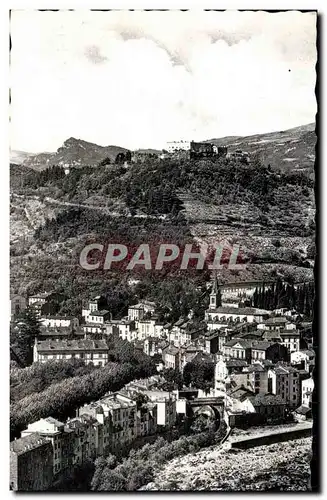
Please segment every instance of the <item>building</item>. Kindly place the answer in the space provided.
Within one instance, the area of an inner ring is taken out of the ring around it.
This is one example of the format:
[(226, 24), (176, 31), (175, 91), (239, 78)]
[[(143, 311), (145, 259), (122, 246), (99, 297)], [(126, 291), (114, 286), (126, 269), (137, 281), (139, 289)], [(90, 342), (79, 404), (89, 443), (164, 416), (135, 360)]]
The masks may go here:
[(248, 412), (254, 412), (260, 415), (265, 418), (273, 417), (278, 418), (283, 418), (285, 413), (285, 404), (280, 396), (272, 394), (258, 394), (251, 396), (247, 396), (244, 402)]
[(157, 409), (157, 425), (167, 428), (171, 428), (175, 425), (176, 421), (176, 397), (169, 393), (169, 396), (156, 399)]
[(301, 341), (301, 335), (299, 330), (290, 330), (284, 329), (286, 330), (280, 330), (279, 333), (281, 340), (282, 344), (287, 348), (289, 353), (295, 352), (298, 351), (305, 346), (304, 342)]
[(86, 414), (93, 416), (102, 426), (103, 431), (102, 438), (103, 442), (102, 446), (105, 453), (117, 449), (121, 448), (131, 443), (137, 436), (137, 410), (136, 403), (132, 398), (120, 393), (114, 393), (106, 396), (100, 400), (80, 408), (79, 413), (81, 417)]
[(275, 363), (279, 361), (288, 361), (289, 357), (287, 349), (284, 345), (277, 343), (268, 342), (264, 341), (252, 341), (251, 352), (251, 357), (252, 361), (261, 360), (270, 360)]
[(231, 339), (233, 340), (226, 341), (223, 347), (223, 353), (224, 357), (229, 358), (233, 358), (246, 360), (247, 362), (251, 362), (251, 354), (252, 342), (251, 340), (237, 339)]
[(103, 449), (99, 444), (99, 432), (101, 433), (100, 425), (96, 418), (91, 415), (83, 414), (83, 415), (67, 420), (65, 429), (71, 431), (72, 445), (73, 452), (72, 459), (72, 466), (84, 464), (88, 460), (94, 459), (101, 453), (102, 455)]
[(52, 446), (53, 454), (53, 475), (55, 476), (68, 468), (70, 468), (72, 464), (73, 452), (71, 430), (65, 428), (65, 424), (51, 417), (46, 417), (28, 425), (28, 427), (21, 434), (22, 437), (33, 435), (36, 433), (49, 440)]
[(221, 295), (217, 278), (217, 275), (215, 275), (212, 288), (209, 299), (209, 310), (216, 310), (217, 308), (221, 306)]
[(296, 408), (298, 407), (301, 399), (301, 385), (300, 375), (296, 369), (289, 365), (278, 364), (277, 366), (268, 369), (268, 392), (280, 396), (281, 400), (289, 407)]
[(69, 327), (62, 327), (58, 328), (56, 327), (52, 328), (41, 326), (40, 331), (38, 335), (37, 340), (41, 341), (42, 340), (66, 340), (74, 338), (77, 339), (85, 339), (86, 335), (82, 328), (78, 327), (77, 329), (73, 330)]
[(10, 443), (10, 489), (16, 491), (45, 491), (51, 486), (53, 479), (53, 449), (50, 440), (43, 437), (36, 432), (15, 440)]
[(85, 339), (81, 340), (77, 339), (71, 340), (62, 340), (54, 341), (48, 340), (40, 341), (36, 340), (34, 346), (34, 354), (33, 358), (34, 362), (45, 362), (52, 359), (70, 359), (75, 358), (84, 360), (85, 364), (93, 363), (95, 365), (99, 365), (104, 366), (108, 361), (108, 347), (105, 340), (97, 340)]
[(128, 318), (133, 321), (143, 319), (143, 318), (145, 314), (144, 308), (142, 304), (135, 304), (137, 305), (130, 306), (128, 309)]
[(46, 292), (33, 295), (28, 298), (28, 306), (32, 308), (35, 312), (38, 317), (40, 317), (45, 314), (56, 314), (58, 307), (58, 303), (60, 300), (60, 295), (52, 292)]
[(221, 336), (220, 335), (218, 331), (208, 332), (210, 331), (206, 332), (205, 332), (203, 340), (204, 342), (204, 351), (209, 354), (215, 354), (220, 351), (220, 347), (222, 347), (220, 340)]
[(218, 154), (218, 148), (211, 143), (201, 142), (197, 142), (191, 141), (190, 146), (190, 158), (193, 159), (199, 159), (208, 157), (212, 157)]
[(306, 407), (311, 408), (312, 404), (312, 395), (314, 387), (314, 382), (312, 377), (309, 378), (304, 380), (302, 380), (301, 391), (301, 404)]
[(231, 383), (231, 378), (233, 374), (242, 374), (244, 368), (248, 366), (247, 360), (237, 359), (224, 359), (222, 355), (220, 355), (215, 365), (215, 374), (214, 385), (215, 393), (222, 391), (224, 392), (230, 387)]
[(169, 369), (170, 368), (174, 369), (179, 369), (180, 367), (180, 350), (176, 347), (172, 345), (164, 349), (163, 350), (162, 356), (165, 368)]
[(156, 337), (147, 337), (144, 341), (144, 353), (149, 356), (153, 356), (156, 354), (161, 354), (159, 353), (163, 351), (162, 350), (159, 345), (163, 342), (162, 341)]
[(10, 303), (11, 301), (11, 315), (22, 313), (26, 308), (27, 306), (27, 302), (25, 298), (21, 295), (13, 295), (15, 296), (11, 296)]
[(242, 385), (253, 392), (255, 394), (268, 394), (268, 374), (267, 370), (258, 363), (253, 364), (248, 366), (243, 367), (241, 372), (232, 373), (230, 376), (231, 380), (235, 381), (237, 385), (242, 386)]
[(70, 316), (66, 317), (67, 316), (52, 316), (48, 315), (50, 316), (45, 316), (40, 318), (40, 322), (42, 326), (52, 328), (68, 328), (72, 330), (78, 328), (79, 324), (79, 322), (78, 318)]
[(270, 342), (275, 342), (282, 343), (282, 339), (280, 335), (279, 330), (266, 330), (258, 329), (258, 332), (262, 332), (262, 340)]
[(148, 337), (154, 337), (156, 332), (156, 330), (155, 326), (156, 320), (154, 319), (143, 319), (136, 322), (137, 336), (138, 340), (143, 340)]
[(135, 305), (129, 306), (128, 311), (128, 318), (133, 321), (142, 320), (145, 316), (150, 317), (155, 313), (155, 303), (150, 301), (145, 300)]
[[(82, 318), (83, 316), (85, 322), (87, 323), (91, 323), (98, 322), (98, 320), (92, 319), (90, 321), (89, 317), (91, 314), (92, 318), (94, 318), (98, 315), (94, 314), (101, 311), (105, 311), (108, 312), (106, 308), (107, 306), (107, 301), (105, 297), (100, 295), (99, 295), (90, 299), (87, 306), (82, 308)], [(107, 319), (110, 315), (105, 318)]]
[(140, 406), (137, 410), (137, 437), (142, 437), (155, 434), (157, 431), (157, 419), (158, 421), (157, 412), (157, 404), (151, 401), (147, 401)]
[(197, 340), (206, 330), (206, 323), (196, 323), (189, 319), (182, 318), (173, 325), (167, 336), (169, 342), (173, 343), (176, 347), (183, 346), (191, 344)]
[(101, 339), (106, 337), (107, 333), (107, 323), (102, 323), (98, 324), (94, 323), (86, 323), (81, 325), (82, 331), (83, 331), (85, 336), (87, 336), (96, 337)]
[(275, 317), (271, 317), (267, 319), (260, 324), (258, 325), (258, 329), (270, 330), (275, 331), (280, 331), (285, 329), (287, 324), (290, 322), (287, 318), (281, 316), (277, 316)]
[(47, 292), (42, 292), (44, 293), (40, 293), (33, 295), (29, 296), (28, 301), (28, 305), (31, 306), (36, 305), (34, 304), (39, 304), (43, 305), (47, 303), (49, 300), (52, 294)]
[(231, 282), (220, 286), (221, 294), (224, 299), (228, 297), (233, 298), (237, 297), (240, 298), (247, 298), (252, 297), (256, 289), (260, 288), (265, 290), (269, 289), (274, 282), (273, 281), (264, 283), (260, 281), (247, 281), (245, 282)]
[(225, 307), (221, 307), (209, 309), (206, 311), (205, 316), (206, 321), (217, 321), (230, 322), (245, 322), (252, 323), (254, 322), (258, 323), (263, 322), (263, 320), (269, 317), (269, 313), (266, 311), (254, 308), (245, 308)]
[(190, 146), (190, 141), (185, 141), (182, 140), (178, 141), (168, 141), (164, 149), (169, 153), (173, 153), (182, 150), (186, 151), (190, 150), (191, 144)]
[(303, 365), (304, 370), (308, 372), (309, 373), (311, 373), (315, 363), (315, 354), (313, 350), (301, 350), (299, 351), (295, 351), (291, 353), (291, 364), (294, 365)]
[(87, 318), (87, 323), (93, 323), (97, 324), (104, 325), (104, 323), (110, 319), (110, 312), (107, 310), (100, 310), (96, 311), (91, 311)]
[(237, 150), (236, 151), (227, 153), (227, 158), (229, 159), (238, 160), (246, 164), (249, 164), (250, 162), (250, 157), (247, 151)]
[(123, 318), (118, 320), (111, 320), (105, 324), (106, 330), (106, 336), (110, 336), (115, 333), (118, 334), (121, 339), (131, 342), (137, 339), (137, 332), (135, 329), (135, 321), (127, 318)]

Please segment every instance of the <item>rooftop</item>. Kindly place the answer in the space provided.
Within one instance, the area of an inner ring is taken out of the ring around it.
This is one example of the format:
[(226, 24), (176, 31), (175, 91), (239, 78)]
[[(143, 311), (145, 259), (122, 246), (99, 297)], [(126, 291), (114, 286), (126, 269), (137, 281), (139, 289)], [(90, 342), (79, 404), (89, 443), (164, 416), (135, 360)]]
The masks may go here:
[(279, 395), (268, 394), (262, 395), (264, 394), (257, 394), (254, 396), (249, 396), (248, 399), (252, 402), (253, 406), (268, 406), (281, 405), (285, 405), (285, 404), (282, 399)]
[(250, 372), (248, 373), (257, 372), (264, 372), (266, 371), (263, 366), (258, 363), (257, 363), (244, 367), (243, 372)]
[(244, 308), (226, 307), (221, 307), (214, 309), (212, 309), (211, 312), (222, 313), (240, 315), (250, 315), (261, 316), (265, 314), (269, 314), (269, 312), (265, 310), (261, 310), (256, 308), (252, 308), (248, 307)]
[(273, 325), (284, 324), (288, 323), (288, 319), (287, 319), (284, 317), (279, 316), (277, 317), (271, 317), (264, 322), (267, 325)]
[(77, 319), (77, 318), (73, 316), (69, 316), (53, 315), (45, 315), (47, 316), (42, 316), (40, 319), (40, 321), (45, 321), (50, 319), (61, 320), (68, 320)]
[(251, 348), (253, 343), (253, 341), (252, 340), (244, 339), (234, 339), (230, 340), (225, 343), (225, 347), (232, 347), (238, 344), (243, 348), (245, 349), (247, 348)]
[(32, 449), (35, 449), (41, 446), (48, 444), (50, 445), (50, 441), (41, 436), (40, 434), (35, 432), (15, 440), (10, 443), (10, 451), (11, 451), (17, 454), (22, 454)]
[(108, 310), (100, 310), (98, 311), (94, 311), (90, 312), (90, 316), (104, 316), (110, 313), (109, 312)]
[(312, 411), (309, 407), (302, 405), (300, 407), (295, 410), (295, 412), (302, 415), (306, 415), (312, 412)]
[(108, 350), (108, 346), (104, 340), (78, 339), (74, 339), (70, 340), (49, 340), (37, 341), (36, 345), (38, 352), (43, 351), (74, 351), (103, 350)]
[(231, 358), (233, 359), (226, 360), (226, 365), (228, 368), (237, 367), (245, 367), (247, 366), (247, 362), (245, 360), (237, 359)]
[(259, 350), (266, 350), (272, 345), (274, 345), (270, 342), (264, 341), (253, 341), (252, 345), (252, 349)]

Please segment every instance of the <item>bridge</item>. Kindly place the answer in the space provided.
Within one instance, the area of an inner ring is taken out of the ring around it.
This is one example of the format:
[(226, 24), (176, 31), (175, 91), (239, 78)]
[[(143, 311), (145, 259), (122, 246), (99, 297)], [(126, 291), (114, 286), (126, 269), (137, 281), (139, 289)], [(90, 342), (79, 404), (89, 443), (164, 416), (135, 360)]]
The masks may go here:
[(220, 396), (221, 397), (216, 397), (196, 398), (188, 401), (188, 407), (190, 411), (190, 416), (196, 417), (202, 415), (210, 418), (219, 422), (224, 419), (225, 398)]

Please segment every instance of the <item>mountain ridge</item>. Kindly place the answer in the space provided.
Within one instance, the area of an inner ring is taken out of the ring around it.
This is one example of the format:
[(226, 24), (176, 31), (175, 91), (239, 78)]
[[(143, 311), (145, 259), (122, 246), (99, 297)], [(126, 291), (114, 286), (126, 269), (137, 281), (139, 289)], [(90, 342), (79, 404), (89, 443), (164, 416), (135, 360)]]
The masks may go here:
[[(285, 130), (247, 136), (229, 136), (204, 140), (203, 142), (210, 142), (218, 146), (227, 146), (230, 152), (240, 149), (249, 153), (250, 157), (259, 156), (263, 163), (270, 164), (272, 168), (280, 168), (288, 170), (313, 170), (315, 155), (316, 136), (315, 131), (315, 122)], [(67, 167), (97, 166), (101, 161), (108, 157), (114, 161), (118, 153), (128, 151), (123, 147), (114, 145), (104, 146), (70, 136), (55, 152), (45, 152), (37, 154), (26, 153), (21, 151), (11, 151), (11, 162), (37, 170), (42, 170), (52, 165)], [(134, 152), (138, 153), (155, 152), (159, 153), (161, 151), (150, 148), (146, 149), (142, 148)]]

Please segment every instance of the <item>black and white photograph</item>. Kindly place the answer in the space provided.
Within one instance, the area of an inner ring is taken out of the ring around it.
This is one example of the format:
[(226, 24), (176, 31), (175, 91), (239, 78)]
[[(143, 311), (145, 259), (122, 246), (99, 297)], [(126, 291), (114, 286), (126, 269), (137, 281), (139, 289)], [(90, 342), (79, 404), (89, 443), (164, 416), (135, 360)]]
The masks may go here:
[(124, 492), (317, 492), (319, 488), (317, 450), (320, 400), (318, 390), (317, 210), (318, 99), (317, 84), (319, 17), (317, 10), (159, 10), (123, 9), (99, 10), (12, 8), (9, 13), (9, 171), (10, 235), (10, 338), (10, 430), (8, 491), (65, 493)]

